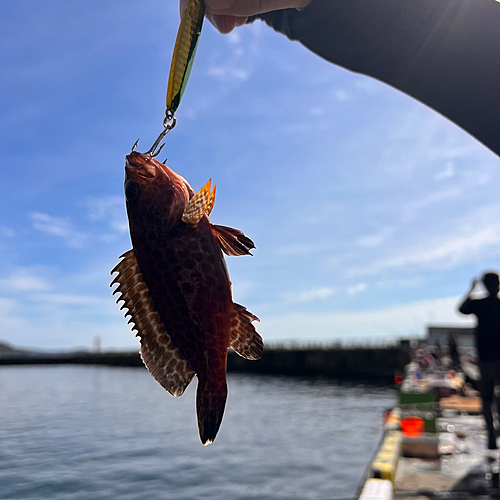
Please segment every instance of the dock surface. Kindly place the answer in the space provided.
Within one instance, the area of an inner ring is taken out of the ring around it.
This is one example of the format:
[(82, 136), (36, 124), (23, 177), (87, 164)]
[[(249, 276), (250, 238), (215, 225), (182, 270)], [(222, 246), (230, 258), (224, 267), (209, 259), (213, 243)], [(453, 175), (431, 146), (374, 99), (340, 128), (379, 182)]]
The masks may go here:
[(499, 454), (498, 450), (488, 450), (486, 430), (483, 417), (479, 415), (470, 415), (450, 412), (437, 420), (438, 458), (432, 458), (400, 457), (398, 463), (394, 484), (394, 495), (398, 500), (445, 498), (452, 499), (469, 498), (490, 498), (495, 497), (500, 493), (498, 489)]
[(500, 466), (500, 450), (488, 450), (488, 436), (482, 412), (481, 400), (477, 392), (468, 388), (463, 376), (452, 371), (445, 374), (413, 377), (412, 382), (408, 376), (401, 387), (398, 404), (392, 410), (385, 420), (383, 437), (358, 491), (358, 500), (433, 500), (444, 499), (451, 500), (474, 499), (481, 500), (500, 498), (499, 480)]

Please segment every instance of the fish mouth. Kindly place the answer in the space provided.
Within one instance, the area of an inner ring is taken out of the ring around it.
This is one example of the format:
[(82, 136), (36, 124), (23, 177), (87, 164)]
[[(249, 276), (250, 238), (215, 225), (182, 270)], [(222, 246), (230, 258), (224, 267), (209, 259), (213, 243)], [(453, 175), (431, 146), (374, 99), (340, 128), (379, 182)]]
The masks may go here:
[(157, 168), (154, 161), (149, 157), (141, 153), (135, 151), (126, 156), (126, 160), (125, 169), (127, 174), (136, 175), (142, 178), (146, 179), (151, 180), (155, 178), (157, 174)]

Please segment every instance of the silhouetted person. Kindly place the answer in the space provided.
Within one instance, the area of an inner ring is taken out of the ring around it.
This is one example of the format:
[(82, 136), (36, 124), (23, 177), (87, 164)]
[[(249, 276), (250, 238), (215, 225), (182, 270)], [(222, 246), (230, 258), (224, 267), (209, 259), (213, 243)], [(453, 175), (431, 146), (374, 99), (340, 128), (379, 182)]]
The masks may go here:
[(489, 272), (483, 275), (482, 282), (488, 293), (487, 297), (480, 299), (472, 299), (470, 296), (478, 283), (479, 279), (474, 279), (470, 290), (464, 300), (459, 307), (459, 311), (464, 314), (474, 314), (477, 318), (477, 326), (475, 332), (476, 344), (481, 374), (480, 390), (483, 402), (483, 411), (488, 432), (488, 449), (496, 449), (496, 437), (493, 422), (492, 405), (494, 397), (495, 382), (500, 382), (500, 301), (498, 297), (499, 287), (499, 274)]

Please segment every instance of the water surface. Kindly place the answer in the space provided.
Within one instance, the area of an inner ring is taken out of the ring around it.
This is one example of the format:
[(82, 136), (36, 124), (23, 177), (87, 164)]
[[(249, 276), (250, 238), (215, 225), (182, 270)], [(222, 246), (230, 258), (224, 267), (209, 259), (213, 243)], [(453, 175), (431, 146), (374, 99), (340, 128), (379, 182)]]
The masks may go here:
[(199, 442), (195, 411), (196, 378), (181, 398), (172, 398), (142, 369), (78, 366), (0, 367), (0, 499), (30, 499), (73, 500), (81, 499), (146, 500), (164, 499), (181, 500), (269, 500), (302, 499), (321, 500), (352, 497), (360, 479), (381, 435), (381, 411), (394, 402), (395, 396), (391, 389), (351, 385), (339, 385), (332, 382), (230, 374), (228, 378), (229, 393), (225, 416), (216, 441), (205, 448)]

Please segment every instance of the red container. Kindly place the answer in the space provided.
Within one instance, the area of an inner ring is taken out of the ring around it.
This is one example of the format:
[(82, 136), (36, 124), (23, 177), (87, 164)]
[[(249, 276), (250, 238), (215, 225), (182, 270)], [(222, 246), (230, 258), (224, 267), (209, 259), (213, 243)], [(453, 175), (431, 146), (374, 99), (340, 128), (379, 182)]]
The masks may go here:
[(425, 423), (423, 419), (419, 417), (415, 416), (409, 416), (401, 419), (401, 429), (404, 436), (409, 438), (413, 438), (417, 437), (421, 435), (425, 432)]

